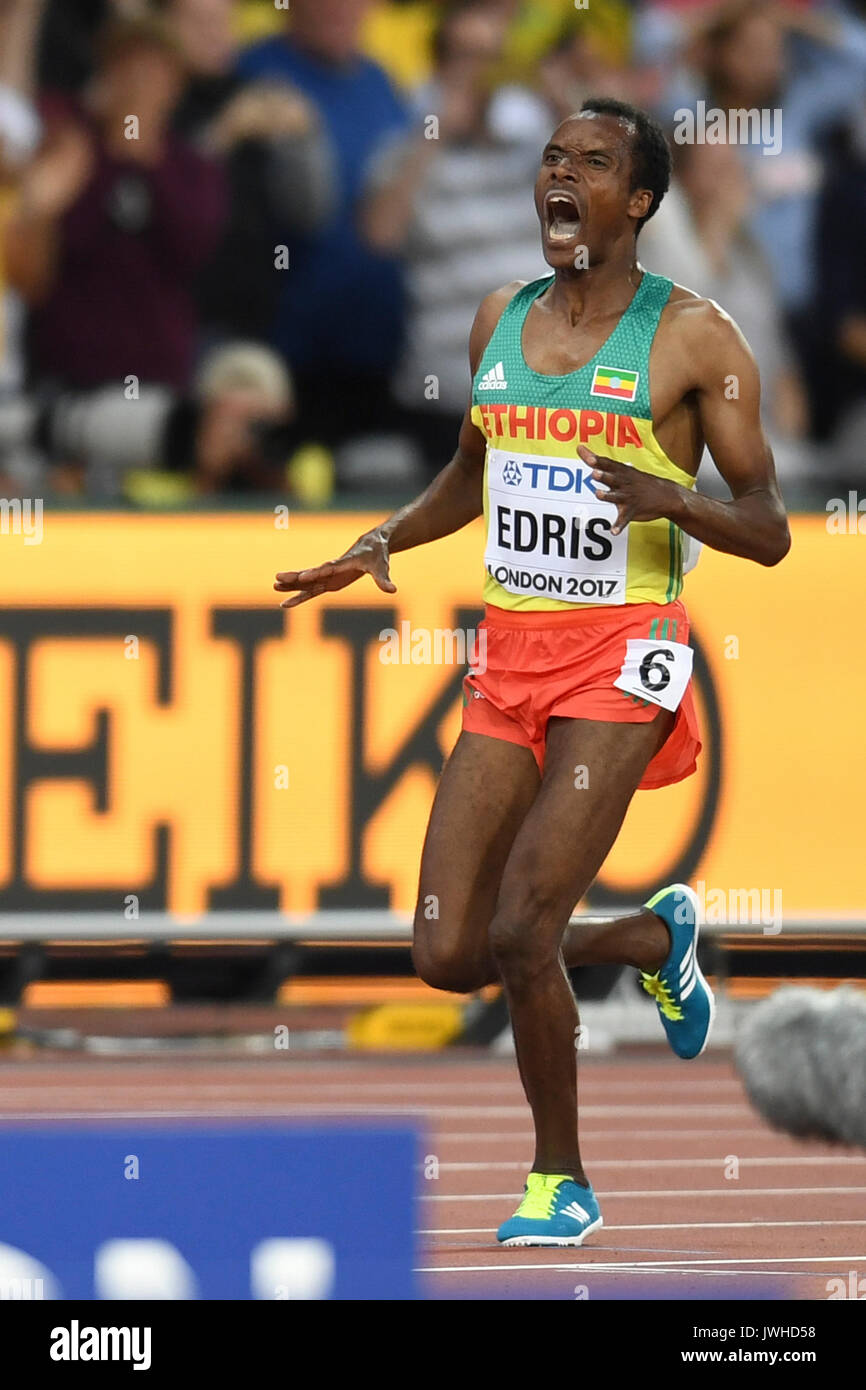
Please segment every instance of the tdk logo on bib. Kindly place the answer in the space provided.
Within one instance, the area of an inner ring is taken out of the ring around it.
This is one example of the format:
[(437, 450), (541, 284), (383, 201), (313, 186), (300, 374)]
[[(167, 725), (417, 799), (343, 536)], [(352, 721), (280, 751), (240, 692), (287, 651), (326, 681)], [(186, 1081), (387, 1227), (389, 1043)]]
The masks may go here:
[(596, 498), (598, 494), (590, 469), (575, 465), (535, 460), (516, 460), (510, 457), (504, 464), (502, 470), (502, 481), (509, 486), (520, 486), (525, 476), (527, 488), (533, 491), (548, 493), (576, 493), (589, 492)]

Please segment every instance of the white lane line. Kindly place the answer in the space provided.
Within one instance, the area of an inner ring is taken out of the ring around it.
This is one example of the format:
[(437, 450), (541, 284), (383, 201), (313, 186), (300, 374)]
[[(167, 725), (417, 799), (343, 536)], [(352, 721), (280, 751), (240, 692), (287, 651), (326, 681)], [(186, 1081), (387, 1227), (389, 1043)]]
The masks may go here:
[[(477, 1266), (434, 1266), (417, 1268), (414, 1272), (427, 1274), (450, 1273), (533, 1271), (538, 1272), (602, 1272), (625, 1271), (632, 1275), (645, 1270), (666, 1270), (674, 1273), (686, 1268), (706, 1267), (807, 1264), (831, 1264), (843, 1267), (846, 1262), (866, 1262), (866, 1255), (846, 1255), (839, 1256), (746, 1258), (648, 1261), (642, 1262), (601, 1262), (534, 1264), (522, 1265), (505, 1263)], [(740, 1271), (748, 1274), (751, 1270)]]
[[(650, 1158), (628, 1159), (592, 1157), (589, 1164), (593, 1167), (638, 1168), (723, 1167), (734, 1155), (714, 1157)], [(765, 1156), (750, 1156), (738, 1157), (739, 1167), (780, 1166), (812, 1166), (861, 1165), (866, 1169), (866, 1158), (858, 1156), (796, 1155), (783, 1157)], [(439, 1172), (464, 1172), (498, 1170), (523, 1170), (526, 1164), (523, 1160), (482, 1162), (478, 1161), (454, 1162), (445, 1161), (438, 1164)]]
[[(155, 1114), (180, 1117), (198, 1113), (220, 1114), (337, 1115), (347, 1114), (374, 1117), (384, 1115), (415, 1117), (441, 1116), (455, 1118), (471, 1117), (477, 1120), (480, 1112), (492, 1118), (526, 1118), (530, 1114), (526, 1105), (497, 1107), (480, 1104), (468, 1106), (410, 1105), (293, 1102), (290, 1098), (278, 1105), (273, 1101), (268, 1105), (251, 1098), (248, 1092), (246, 1100), (229, 1106), (210, 1107), (207, 1112), (192, 1110), (127, 1110), (113, 1112), (109, 1109), (92, 1112), (99, 1115), (113, 1113), (134, 1117)], [(581, 1115), (586, 1117), (677, 1116), (688, 1117), (750, 1114), (747, 1106), (667, 1106), (648, 1105), (644, 1106), (589, 1106), (581, 1109)], [(68, 1089), (62, 1093), (66, 1109), (61, 1112), (48, 1109), (0, 1111), (0, 1118), (42, 1117), (47, 1118), (54, 1116), (73, 1117), (86, 1115), (90, 1110), (69, 1110), (70, 1095)], [(187, 1101), (198, 1089), (192, 1084), (181, 1089)], [(34, 1091), (34, 1099), (45, 1100), (45, 1092)], [(139, 1088), (126, 1086), (124, 1094), (132, 1090), (139, 1096)], [(157, 1091), (161, 1099), (166, 1100), (165, 1089)], [(17, 1090), (13, 1098), (19, 1100)], [(103, 1088), (93, 1087), (101, 1093)]]
[[(646, 1276), (659, 1276), (663, 1278), (672, 1274), (691, 1280), (702, 1278), (711, 1279), (748, 1279), (750, 1287), (758, 1278), (778, 1280), (781, 1275), (800, 1280), (822, 1278), (826, 1271), (809, 1271), (773, 1268), (769, 1269), (752, 1269), (745, 1271), (718, 1268), (714, 1269), (700, 1269), (692, 1268), (688, 1270), (648, 1269), (644, 1272)], [(793, 1296), (786, 1293), (786, 1297)]]
[[(725, 1279), (747, 1281), (751, 1288), (759, 1278), (778, 1281), (781, 1277), (803, 1281), (808, 1279), (817, 1280), (825, 1277), (826, 1271), (811, 1271), (786, 1268), (754, 1269), (744, 1270), (723, 1268), (707, 1269), (691, 1268), (687, 1270), (665, 1267), (661, 1268), (646, 1268), (640, 1271), (644, 1278), (670, 1278), (676, 1276), (692, 1281), (700, 1279)], [(627, 1279), (632, 1278), (635, 1272), (632, 1268), (608, 1273), (608, 1277), (612, 1279), (621, 1274)], [(449, 1271), (454, 1273), (482, 1271), (486, 1267), (458, 1266)], [(554, 1265), (540, 1265), (528, 1267), (541, 1271), (550, 1270), (562, 1273), (561, 1267)], [(419, 1273), (426, 1272), (417, 1268), (412, 1272)]]
[[(633, 1140), (699, 1140), (748, 1138), (752, 1141), (779, 1142), (782, 1136), (770, 1130), (763, 1131), (757, 1128), (690, 1129), (676, 1130), (663, 1127), (656, 1129), (595, 1129), (583, 1125), (581, 1139), (586, 1142)], [(246, 1114), (252, 1104), (256, 1106), (256, 1113), (263, 1113), (257, 1102), (249, 1102), (243, 1107), (232, 1106), (223, 1112), (212, 1109), (180, 1110), (115, 1110), (108, 1108), (99, 1111), (69, 1110), (60, 1111), (0, 1110), (0, 1121), (21, 1119), (84, 1118), (91, 1114), (100, 1117), (114, 1115), (132, 1118), (153, 1116), (182, 1117), (189, 1115)], [(522, 1123), (512, 1131), (451, 1131), (438, 1125), (434, 1137), (437, 1143), (525, 1143), (531, 1145), (533, 1141), (530, 1114), (521, 1107)], [(414, 1110), (408, 1107), (383, 1112), (378, 1108), (371, 1112), (369, 1107), (350, 1107), (349, 1114), (395, 1114), (412, 1118), (430, 1113), (424, 1109)], [(272, 1105), (269, 1110), (279, 1116), (291, 1113), (286, 1106)], [(323, 1108), (327, 1115), (339, 1113), (332, 1105)], [(297, 1113), (304, 1114), (316, 1107), (302, 1107)], [(834, 1150), (827, 1150), (828, 1158), (833, 1156)]]
[[(866, 1193), (866, 1186), (795, 1187), (785, 1188), (743, 1188), (733, 1183), (725, 1189), (698, 1189), (602, 1190), (597, 1194), (602, 1201), (614, 1198), (633, 1198), (646, 1199), (695, 1197), (704, 1198), (725, 1196), (746, 1197), (784, 1196), (789, 1197), (805, 1195), (852, 1195)], [(420, 1201), (433, 1202), (457, 1202), (510, 1201), (514, 1199), (514, 1192), (500, 1194), (421, 1195)]]
[[(68, 1095), (70, 1090), (97, 1088), (106, 1091), (135, 1089), (144, 1093), (192, 1087), (202, 1092), (248, 1093), (251, 1087), (269, 1087), (275, 1084), (299, 1091), (306, 1089), (318, 1095), (336, 1092), (339, 1096), (347, 1091), (399, 1096), (409, 1090), (419, 1094), (430, 1092), (450, 1094), (465, 1091), (477, 1096), (481, 1087), (484, 1095), (503, 1092), (517, 1100), (524, 1099), (519, 1080), (472, 1080), (458, 1076), (446, 1082), (407, 1077), (401, 1081), (374, 1082), (353, 1078), (348, 1068), (345, 1081), (322, 1081), (288, 1072), (277, 1061), (265, 1063), (253, 1077), (232, 1079), (182, 1080), (171, 1074), (157, 1080), (137, 1082), (133, 1068), (124, 1075), (115, 1074), (87, 1076), (80, 1071), (70, 1075), (69, 1080), (58, 1080), (42, 1084), (16, 1084), (23, 1077), (20, 1071), (8, 1078), (0, 1077), (0, 1085), (6, 1081), (17, 1090)], [(639, 1078), (632, 1081), (581, 1081), (581, 1094), (597, 1090), (599, 1100), (610, 1093), (635, 1092), (639, 1095), (645, 1091), (645, 1083)], [(676, 1081), (677, 1094), (707, 1095), (708, 1082)], [(725, 1087), (734, 1096), (744, 1096), (742, 1084), (734, 1080), (719, 1080), (712, 1081), (713, 1094)]]
[[(18, 1081), (10, 1080), (8, 1088), (23, 1097), (40, 1096), (59, 1096), (68, 1101), (71, 1092), (96, 1089), (108, 1095), (133, 1089), (142, 1096), (192, 1090), (204, 1095), (214, 1094), (228, 1099), (261, 1090), (285, 1092), (291, 1096), (307, 1093), (314, 1097), (345, 1096), (347, 1092), (375, 1097), (399, 1097), (409, 1092), (419, 1097), (443, 1095), (456, 1101), (481, 1095), (476, 1108), (486, 1110), (483, 1097), (493, 1095), (504, 1101), (525, 1102), (519, 1083), (494, 1081), (474, 1084), (457, 1080), (451, 1084), (408, 1079), (400, 1082), (376, 1083), (353, 1079), (348, 1072), (346, 1082), (317, 1083), (314, 1079), (287, 1074), (275, 1063), (268, 1063), (257, 1075), (246, 1080), (197, 1080), (195, 1075), (183, 1081), (172, 1075), (158, 1080), (138, 1081), (133, 1071), (125, 1076), (96, 1076), (88, 1078), (79, 1073), (70, 1076), (69, 1080), (42, 1084), (18, 1074)], [(618, 1094), (633, 1094), (638, 1100), (646, 1092), (642, 1083), (581, 1085), (580, 1096), (596, 1104), (609, 1098), (614, 1104)], [(707, 1084), (676, 1082), (676, 1094), (685, 1098), (691, 1093), (700, 1098), (707, 1095)], [(728, 1100), (745, 1099), (742, 1085), (727, 1086)], [(713, 1092), (717, 1092), (721, 1083), (713, 1083)]]
[(700, 1267), (719, 1266), (726, 1267), (747, 1265), (752, 1266), (769, 1266), (783, 1264), (838, 1264), (846, 1262), (866, 1263), (866, 1254), (856, 1255), (845, 1254), (829, 1256), (741, 1257), (717, 1257), (694, 1259), (690, 1258), (671, 1260), (633, 1261), (614, 1261), (594, 1263), (587, 1262), (584, 1268), (613, 1269), (628, 1267), (638, 1270), (643, 1267)]
[[(790, 1143), (790, 1147), (824, 1153), (831, 1158), (837, 1149), (817, 1141), (796, 1141), (772, 1129), (726, 1127), (717, 1129), (696, 1128), (686, 1129), (672, 1129), (663, 1125), (656, 1129), (628, 1127), (614, 1128), (596, 1128), (591, 1125), (581, 1125), (581, 1140), (594, 1142), (643, 1140), (658, 1141), (676, 1140), (687, 1141), (708, 1141), (743, 1139), (763, 1143)], [(451, 1130), (445, 1125), (436, 1126), (437, 1141), (454, 1145), (480, 1144), (486, 1142), (508, 1143), (533, 1142), (531, 1123), (520, 1125), (510, 1130), (486, 1131)]]
[[(654, 1129), (636, 1129), (632, 1127), (616, 1129), (597, 1129), (581, 1124), (581, 1141), (637, 1139), (647, 1140), (707, 1140), (721, 1138), (727, 1140), (748, 1137), (752, 1140), (783, 1142), (783, 1136), (769, 1128), (762, 1130), (756, 1125), (750, 1128), (732, 1128), (709, 1129), (704, 1127), (688, 1129), (671, 1129), (665, 1126)], [(531, 1125), (527, 1119), (527, 1123), (509, 1131), (505, 1130), (491, 1132), (450, 1130), (443, 1126), (437, 1129), (437, 1141), (452, 1143), (512, 1142), (525, 1141), (531, 1144), (533, 1139)], [(831, 1154), (835, 1151), (828, 1147), (825, 1152)]]
[[(765, 1228), (793, 1228), (866, 1226), (866, 1220), (850, 1219), (829, 1220), (775, 1221), (711, 1222), (616, 1225), (604, 1225), (605, 1233), (614, 1232), (696, 1230), (723, 1230)], [(416, 1231), (416, 1235), (427, 1236), (490, 1235), (498, 1228), (424, 1228)]]

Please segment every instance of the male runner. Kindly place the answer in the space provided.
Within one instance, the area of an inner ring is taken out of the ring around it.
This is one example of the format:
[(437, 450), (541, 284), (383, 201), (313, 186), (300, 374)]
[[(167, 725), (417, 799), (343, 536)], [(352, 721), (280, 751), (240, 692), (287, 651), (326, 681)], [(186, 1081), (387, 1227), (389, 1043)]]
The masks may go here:
[[(473, 389), (453, 459), (420, 497), (361, 538), (341, 558), (310, 570), (277, 575), (287, 608), (370, 575), (383, 592), (394, 593), (388, 556), (455, 531), (485, 513), (486, 670), (465, 679), (463, 729), (437, 789), (423, 852), (413, 957), (420, 977), (438, 988), (466, 993), (501, 979), (511, 1012), (520, 1075), (535, 1120), (536, 1154), (519, 1209), (497, 1234), (508, 1245), (577, 1245), (603, 1221), (578, 1148), (575, 1035), (578, 1015), (565, 967), (609, 961), (637, 966), (677, 1055), (695, 1057), (707, 1043), (713, 1000), (697, 964), (696, 895), (680, 884), (660, 892), (635, 916), (591, 925), (568, 919), (599, 871), (619, 831), (635, 789), (674, 783), (693, 772), (700, 747), (692, 696), (688, 617), (681, 601), (683, 534), (718, 550), (773, 566), (788, 553), (790, 538), (770, 450), (760, 425), (757, 365), (736, 326), (716, 304), (639, 267), (635, 239), (669, 187), (670, 153), (658, 123), (628, 104), (599, 98), (559, 126), (544, 152), (534, 194), (551, 278), (497, 289), (482, 302), (469, 339)], [(704, 443), (731, 493), (730, 501), (713, 500), (693, 490)], [(430, 894), (438, 896), (439, 920), (427, 920), (422, 907)]]

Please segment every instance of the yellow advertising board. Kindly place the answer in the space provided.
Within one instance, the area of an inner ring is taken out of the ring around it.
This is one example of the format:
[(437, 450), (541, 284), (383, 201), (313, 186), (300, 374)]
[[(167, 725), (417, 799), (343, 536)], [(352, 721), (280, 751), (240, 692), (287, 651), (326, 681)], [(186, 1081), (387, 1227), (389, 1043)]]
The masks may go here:
[[(145, 908), (193, 915), (216, 909), (412, 909), (424, 829), (439, 770), (460, 731), (461, 642), (426, 650), (419, 633), (471, 631), (480, 616), (481, 526), (393, 560), (397, 595), (383, 595), (369, 581), (285, 613), (271, 587), (274, 571), (332, 558), (377, 518), (355, 514), (292, 515), (288, 524), (265, 512), (150, 516), (118, 514), (46, 515), (40, 544), (10, 533), (1, 536), (0, 693), (4, 714), (0, 755), (0, 911), (119, 910), (130, 894)], [(697, 679), (706, 746), (699, 775), (673, 788), (636, 794), (624, 831), (587, 901), (599, 906), (636, 898), (674, 874), (705, 885), (782, 891), (785, 915), (863, 916), (866, 903), (864, 839), (866, 646), (861, 613), (866, 567), (863, 536), (830, 533), (822, 516), (795, 519), (793, 551), (772, 571), (706, 551), (685, 585), (698, 648)], [(383, 660), (387, 628), (404, 635), (404, 661)]]

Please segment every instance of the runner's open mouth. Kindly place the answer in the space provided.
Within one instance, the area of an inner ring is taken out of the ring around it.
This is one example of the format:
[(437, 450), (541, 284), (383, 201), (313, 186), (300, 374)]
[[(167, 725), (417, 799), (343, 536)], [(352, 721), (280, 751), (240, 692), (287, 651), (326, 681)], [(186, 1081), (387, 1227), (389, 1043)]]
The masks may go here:
[(561, 192), (551, 192), (546, 196), (544, 205), (546, 218), (547, 232), (549, 240), (566, 242), (571, 240), (577, 235), (580, 225), (580, 213), (576, 200), (572, 195)]

